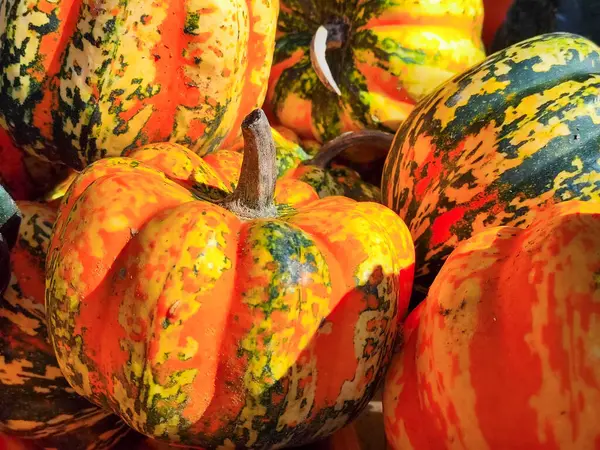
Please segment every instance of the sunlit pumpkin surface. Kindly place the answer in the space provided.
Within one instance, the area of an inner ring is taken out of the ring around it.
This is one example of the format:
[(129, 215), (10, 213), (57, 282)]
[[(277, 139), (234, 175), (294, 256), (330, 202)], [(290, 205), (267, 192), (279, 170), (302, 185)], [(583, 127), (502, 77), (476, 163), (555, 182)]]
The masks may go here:
[(385, 164), (382, 183), (383, 202), (407, 222), (415, 243), (417, 259), (416, 291), (422, 299), (446, 257), (458, 243), (486, 227), (504, 225), (523, 227), (531, 223), (540, 207), (572, 199), (600, 201), (600, 102), (600, 49), (590, 41), (574, 35), (556, 33), (533, 38), (489, 57), (482, 63), (447, 83), (421, 103), (399, 130)]
[(77, 392), (119, 414), (135, 429), (162, 440), (209, 447), (253, 446), (257, 448), (306, 443), (329, 434), (342, 427), (370, 400), (388, 362), (399, 319), (405, 314), (412, 285), (414, 250), (407, 228), (393, 212), (376, 203), (358, 202), (342, 197), (277, 205), (278, 217), (242, 220), (225, 208), (205, 200), (217, 201), (232, 189), (239, 174), (227, 156), (241, 156), (235, 152), (217, 152), (203, 159), (182, 148), (161, 152), (151, 147), (132, 152), (129, 157), (104, 159), (87, 168), (71, 186), (61, 205), (48, 258), (47, 297), (51, 335), (63, 373)]
[(211, 152), (232, 132), (236, 137), (243, 117), (263, 102), (272, 56), (279, 3), (265, 0), (225, 0), (135, 1), (20, 0), (3, 4), (0, 17), (0, 126), (8, 130), (22, 148), (52, 159), (60, 159), (76, 169), (105, 156), (120, 155), (122, 151), (150, 142), (171, 140), (187, 145), (200, 154)]
[(427, 299), (411, 316), (402, 354), (395, 357), (386, 380), (384, 399), (385, 424), (388, 441), (394, 450), (491, 449), (594, 449), (600, 444), (600, 359), (598, 355), (600, 338), (600, 203), (570, 201), (552, 206), (538, 216), (528, 229), (509, 227), (492, 227), (461, 243), (449, 257), (432, 286)]
[[(420, 99), (444, 81), (485, 58), (480, 37), (483, 17), (483, 0), (384, 0), (335, 2), (327, 0), (304, 2), (297, 0), (282, 0), (279, 18), (278, 33), (266, 104), (278, 120), (304, 138), (314, 137), (321, 142), (329, 140), (343, 132), (367, 127), (395, 131)], [(311, 39), (320, 25), (338, 25), (342, 39), (341, 48), (327, 50), (326, 58), (333, 77), (339, 86), (341, 96), (327, 89), (312, 68), (310, 50)]]
[[(45, 259), (56, 214), (54, 210), (44, 205), (31, 202), (17, 202), (23, 218), (17, 243), (11, 253), (11, 259), (13, 270), (10, 284), (0, 302), (0, 432), (23, 437), (47, 448), (57, 448), (75, 450), (110, 448), (128, 433), (129, 429), (118, 417), (100, 409), (75, 393), (62, 375), (47, 333), (44, 300)], [(28, 442), (21, 442), (0, 436), (0, 448), (30, 449)]]

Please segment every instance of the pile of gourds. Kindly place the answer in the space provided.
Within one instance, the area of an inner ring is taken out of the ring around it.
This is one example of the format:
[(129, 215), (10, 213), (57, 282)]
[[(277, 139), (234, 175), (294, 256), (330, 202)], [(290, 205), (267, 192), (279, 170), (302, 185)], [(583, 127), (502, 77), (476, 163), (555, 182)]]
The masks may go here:
[[(0, 1), (0, 449), (87, 449), (246, 448), (367, 449), (369, 436), (359, 438), (353, 426), (377, 393), (383, 388), (382, 426), (390, 449), (591, 449), (600, 446), (600, 105), (600, 47), (581, 35), (558, 32), (534, 36), (486, 56), (482, 34), (484, 3), (480, 0), (253, 1)], [(495, 33), (485, 30), (488, 46)]]

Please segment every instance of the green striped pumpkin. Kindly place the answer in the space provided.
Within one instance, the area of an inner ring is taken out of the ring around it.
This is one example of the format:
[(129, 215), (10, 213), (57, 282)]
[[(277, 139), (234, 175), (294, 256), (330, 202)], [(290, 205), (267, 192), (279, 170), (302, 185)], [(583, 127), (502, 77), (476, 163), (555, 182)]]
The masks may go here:
[(0, 127), (6, 129), (23, 150), (51, 160), (60, 160), (77, 170), (102, 157), (119, 155), (123, 152), (147, 143), (173, 141), (186, 145), (203, 156), (237, 135), (243, 117), (263, 102), (271, 64), (279, 2), (220, 0), (216, 1), (198, 0), (79, 1), (73, 0), (14, 0), (0, 2)]
[(321, 142), (329, 141), (344, 132), (365, 128), (394, 131), (410, 112), (416, 102), (442, 82), (485, 58), (480, 38), (483, 15), (483, 0), (422, 0), (400, 1), (381, 0), (336, 2), (325, 0), (307, 2), (300, 0), (282, 0), (278, 24), (278, 33), (266, 104), (272, 119), (291, 129), (303, 138), (314, 138)]
[(489, 56), (485, 61), (451, 80), (421, 102), (397, 133), (384, 168), (382, 187), (383, 201), (406, 221), (415, 242), (417, 258), (416, 273), (417, 295), (412, 302), (421, 300), (446, 258), (457, 244), (483, 228), (502, 225), (525, 227), (531, 223), (541, 208), (551, 204), (573, 199), (600, 201), (600, 48), (587, 39), (569, 33), (554, 33), (536, 37)]

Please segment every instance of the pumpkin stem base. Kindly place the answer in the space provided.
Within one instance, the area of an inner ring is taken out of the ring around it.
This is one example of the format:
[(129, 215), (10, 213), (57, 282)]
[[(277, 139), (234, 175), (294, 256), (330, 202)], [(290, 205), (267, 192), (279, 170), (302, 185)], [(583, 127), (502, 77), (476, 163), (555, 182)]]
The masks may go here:
[(277, 216), (277, 210), (274, 201), (274, 194), (277, 177), (276, 156), (276, 150), (268, 120), (262, 109), (256, 109), (245, 118), (242, 124), (242, 133), (244, 141), (244, 155), (238, 184), (234, 192), (219, 204), (243, 219), (269, 218)]

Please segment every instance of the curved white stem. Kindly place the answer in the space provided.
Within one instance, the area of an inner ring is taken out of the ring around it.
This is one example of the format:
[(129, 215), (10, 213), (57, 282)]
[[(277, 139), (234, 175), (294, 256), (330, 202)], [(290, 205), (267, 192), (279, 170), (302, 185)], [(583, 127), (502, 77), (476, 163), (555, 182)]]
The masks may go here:
[(325, 87), (334, 92), (339, 96), (341, 95), (340, 89), (332, 75), (331, 71), (326, 59), (326, 51), (328, 47), (327, 43), (328, 31), (325, 26), (321, 25), (315, 33), (312, 39), (310, 47), (310, 56), (312, 65), (319, 79)]

